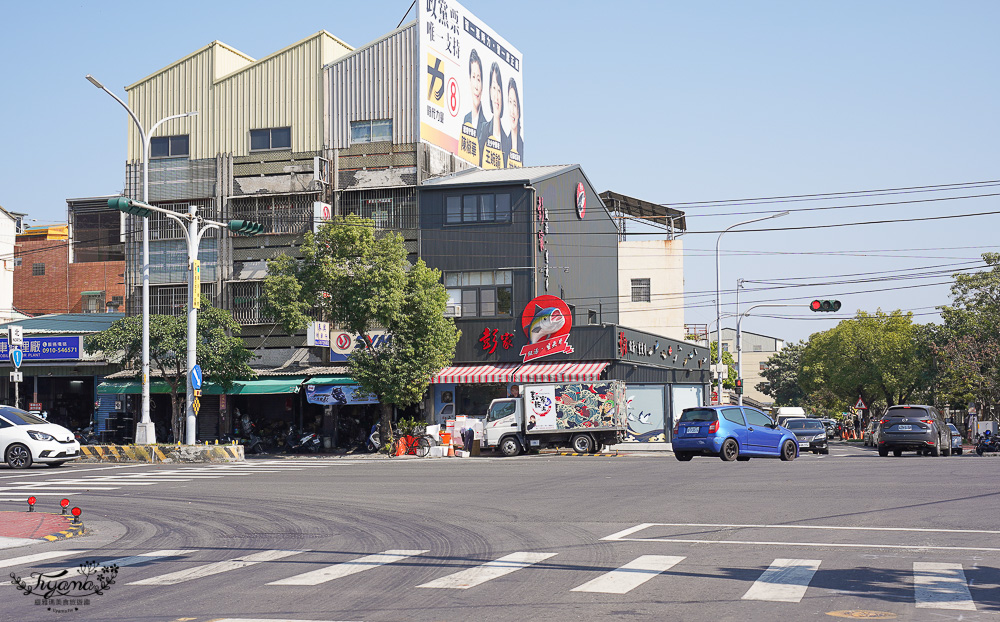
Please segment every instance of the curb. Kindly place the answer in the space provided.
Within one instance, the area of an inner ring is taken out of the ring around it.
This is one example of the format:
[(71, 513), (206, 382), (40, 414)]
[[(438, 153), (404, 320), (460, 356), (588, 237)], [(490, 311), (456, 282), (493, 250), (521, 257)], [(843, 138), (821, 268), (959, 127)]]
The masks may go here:
[(127, 462), (153, 463), (198, 462), (239, 462), (244, 460), (244, 447), (240, 445), (204, 445), (186, 446), (164, 445), (85, 445), (80, 447), (81, 461), (92, 462), (110, 462), (114, 463)]
[(79, 536), (85, 535), (86, 533), (85, 525), (81, 521), (81, 525), (71, 526), (68, 529), (42, 537), (41, 540), (50, 541), (57, 541)]
[(615, 453), (611, 454), (607, 453), (597, 453), (595, 454), (587, 453), (563, 452), (559, 452), (554, 455), (565, 456), (576, 456), (599, 457), (624, 457), (628, 454), (620, 453)]

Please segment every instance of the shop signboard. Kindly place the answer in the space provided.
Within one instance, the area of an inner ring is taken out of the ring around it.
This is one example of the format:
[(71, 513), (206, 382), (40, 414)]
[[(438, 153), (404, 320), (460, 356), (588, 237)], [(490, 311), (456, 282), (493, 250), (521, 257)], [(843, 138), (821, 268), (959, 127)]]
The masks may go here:
[(526, 389), (527, 423), (526, 428), (528, 432), (557, 429), (555, 385), (528, 385)]
[[(360, 335), (342, 331), (334, 331), (328, 335), (330, 351), (330, 362), (346, 362), (349, 356), (355, 349), (367, 347), (365, 339)], [(385, 331), (371, 331), (367, 333), (373, 347), (377, 348), (391, 343), (392, 336)]]
[(567, 343), (572, 326), (572, 315), (564, 301), (554, 295), (543, 295), (535, 298), (528, 303), (522, 313), (521, 322), (522, 328), (528, 339), (528, 344), (522, 347), (520, 353), (525, 363), (540, 358), (562, 353), (569, 354), (575, 350)]
[[(24, 361), (79, 359), (81, 355), (81, 336), (61, 336), (59, 337), (25, 337), (21, 349)], [(10, 349), (7, 339), (0, 341), (0, 361), (10, 361)]]
[(326, 347), (330, 347), (330, 327), (329, 322), (316, 321), (310, 323), (307, 328), (307, 346)]
[(362, 390), (359, 385), (306, 385), (306, 397), (308, 403), (327, 405), (356, 405), (375, 404), (379, 403), (375, 396)]
[(484, 169), (518, 168), (523, 165), (523, 83), (522, 54), (458, 2), (451, 0), (427, 0), (418, 3), (418, 52), (420, 140), (438, 147)]

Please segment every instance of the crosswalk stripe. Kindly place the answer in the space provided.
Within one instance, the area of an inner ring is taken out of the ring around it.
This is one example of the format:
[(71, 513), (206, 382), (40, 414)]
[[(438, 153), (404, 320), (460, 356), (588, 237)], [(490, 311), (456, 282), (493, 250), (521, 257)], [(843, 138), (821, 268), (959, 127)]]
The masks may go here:
[(416, 555), (420, 555), (427, 552), (427, 550), (387, 550), (382, 553), (363, 557), (350, 561), (330, 566), (269, 583), (268, 585), (316, 585), (391, 563), (397, 562)]
[[(181, 549), (179, 550), (164, 550), (154, 551), (140, 555), (131, 556), (100, 562), (100, 565), (105, 566), (115, 565), (122, 567), (134, 565), (167, 557), (173, 557), (195, 552), (195, 549)], [(61, 569), (68, 573), (77, 576), (83, 574), (79, 566), (72, 568), (67, 568)], [(58, 571), (48, 571), (47, 574), (51, 574)]]
[(913, 569), (915, 599), (917, 608), (930, 608), (964, 610), (976, 610), (976, 606), (972, 600), (962, 565), (957, 563), (913, 562)]
[(225, 618), (219, 619), (215, 618), (212, 622), (345, 622), (343, 621), (334, 621), (312, 620), (287, 619), (271, 618), (264, 619), (260, 618), (255, 618), (251, 619), (245, 618)]
[(467, 589), (535, 564), (556, 555), (555, 553), (541, 553), (517, 552), (472, 568), (461, 571), (418, 586), (422, 588), (440, 588)]
[(74, 549), (70, 550), (52, 551), (2, 560), (0, 560), (0, 568), (19, 566), (45, 560), (68, 556), (88, 552), (85, 550)]
[(609, 572), (570, 590), (570, 591), (624, 594), (644, 583), (659, 574), (668, 570), (686, 558), (678, 556), (643, 555), (615, 570)]
[(795, 559), (779, 559), (774, 560), (770, 566), (757, 580), (743, 596), (743, 600), (754, 600), (799, 603), (804, 595), (812, 578), (821, 564), (821, 560)]
[(175, 572), (157, 576), (129, 583), (128, 585), (172, 585), (254, 565), (262, 562), (273, 561), (305, 552), (301, 550), (269, 550), (229, 560), (211, 563)]

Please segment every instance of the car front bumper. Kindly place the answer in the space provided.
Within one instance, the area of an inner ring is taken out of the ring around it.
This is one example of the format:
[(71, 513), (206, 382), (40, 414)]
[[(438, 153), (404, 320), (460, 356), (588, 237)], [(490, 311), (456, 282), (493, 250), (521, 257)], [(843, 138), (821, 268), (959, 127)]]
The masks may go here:
[(69, 443), (63, 443), (55, 441), (36, 442), (32, 444), (31, 449), (33, 461), (41, 463), (66, 461), (81, 458), (80, 444), (75, 440)]

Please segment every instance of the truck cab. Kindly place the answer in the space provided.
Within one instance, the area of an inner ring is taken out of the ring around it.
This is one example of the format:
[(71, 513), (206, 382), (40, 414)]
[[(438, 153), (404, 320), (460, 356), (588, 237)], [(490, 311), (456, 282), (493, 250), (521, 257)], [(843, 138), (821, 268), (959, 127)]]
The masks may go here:
[(506, 398), (492, 401), (488, 410), (483, 433), (486, 447), (497, 447), (504, 441), (509, 445), (516, 443), (516, 447), (500, 447), (505, 455), (517, 455), (521, 449), (519, 434), (523, 417), (520, 398)]

